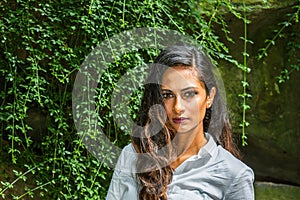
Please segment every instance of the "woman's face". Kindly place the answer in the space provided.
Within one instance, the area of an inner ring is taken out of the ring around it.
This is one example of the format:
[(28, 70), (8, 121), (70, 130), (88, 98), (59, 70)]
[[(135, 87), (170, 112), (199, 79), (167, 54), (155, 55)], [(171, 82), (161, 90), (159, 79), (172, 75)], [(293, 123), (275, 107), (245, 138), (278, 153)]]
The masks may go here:
[(162, 85), (161, 87), (168, 119), (172, 126), (176, 129), (178, 133), (187, 133), (196, 131), (196, 132), (200, 131), (203, 132), (203, 120), (205, 115), (206, 109), (210, 107), (213, 99), (214, 93), (208, 96), (206, 92), (204, 83), (198, 79), (197, 72), (191, 68), (183, 67), (171, 67), (167, 69), (164, 73), (162, 77)]

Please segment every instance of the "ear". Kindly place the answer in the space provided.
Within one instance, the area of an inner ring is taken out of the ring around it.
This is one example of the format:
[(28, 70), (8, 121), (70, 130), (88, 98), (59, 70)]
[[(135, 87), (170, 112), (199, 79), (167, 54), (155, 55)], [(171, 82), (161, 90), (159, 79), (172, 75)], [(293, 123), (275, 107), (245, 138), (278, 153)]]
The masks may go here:
[(206, 104), (207, 102), (206, 108), (210, 108), (212, 106), (213, 102), (216, 92), (216, 88), (214, 87), (212, 87), (208, 96), (207, 95), (207, 99)]

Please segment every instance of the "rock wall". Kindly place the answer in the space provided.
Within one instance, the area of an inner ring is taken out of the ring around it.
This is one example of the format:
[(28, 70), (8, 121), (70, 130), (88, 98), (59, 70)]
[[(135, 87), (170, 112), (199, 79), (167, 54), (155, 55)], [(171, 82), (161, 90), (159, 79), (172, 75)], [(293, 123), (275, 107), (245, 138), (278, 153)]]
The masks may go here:
[[(252, 108), (247, 113), (247, 120), (251, 125), (246, 129), (248, 138), (248, 146), (241, 148), (244, 155), (244, 161), (255, 170), (256, 180), (263, 180), (300, 185), (300, 147), (299, 149), (300, 140), (300, 72), (295, 70), (290, 75), (290, 79), (280, 85), (277, 78), (282, 70), (288, 67), (292, 63), (299, 65), (300, 53), (300, 23), (285, 28), (284, 32), (285, 37), (279, 38), (274, 43), (268, 50), (268, 56), (260, 60), (256, 59), (260, 49), (266, 46), (265, 40), (270, 39), (276, 34), (273, 30), (279, 29), (283, 26), (278, 23), (288, 20), (287, 14), (296, 12), (291, 6), (283, 7), (277, 4), (274, 8), (262, 8), (254, 10), (248, 13), (251, 22), (248, 26), (248, 37), (254, 44), (248, 44), (247, 50), (249, 54), (248, 65), (252, 70), (246, 77), (250, 85), (247, 92), (253, 96), (248, 102)], [(227, 98), (230, 109), (232, 113), (233, 124), (235, 128), (234, 132), (240, 134), (238, 123), (237, 114), (242, 112), (241, 106), (241, 100), (237, 95), (242, 92), (241, 80), (243, 76), (242, 71), (229, 63), (221, 62), (220, 69), (227, 92)], [(242, 62), (243, 41), (239, 38), (244, 35), (243, 30), (243, 22), (230, 14), (226, 14), (225, 17), (230, 32), (230, 36), (234, 39), (235, 43), (228, 43), (225, 38), (221, 38), (230, 48), (231, 55)], [(291, 51), (289, 44), (291, 41), (297, 43), (298, 47), (295, 51)]]

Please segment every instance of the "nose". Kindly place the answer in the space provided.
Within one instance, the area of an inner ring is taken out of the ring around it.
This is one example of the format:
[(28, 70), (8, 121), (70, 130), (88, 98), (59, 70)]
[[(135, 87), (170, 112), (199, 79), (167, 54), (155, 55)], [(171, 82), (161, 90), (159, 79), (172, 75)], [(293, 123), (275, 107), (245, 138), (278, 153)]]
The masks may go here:
[(173, 110), (176, 112), (174, 113), (181, 114), (184, 112), (184, 108), (183, 99), (182, 101), (181, 97), (177, 97), (175, 98), (175, 102), (173, 108)]

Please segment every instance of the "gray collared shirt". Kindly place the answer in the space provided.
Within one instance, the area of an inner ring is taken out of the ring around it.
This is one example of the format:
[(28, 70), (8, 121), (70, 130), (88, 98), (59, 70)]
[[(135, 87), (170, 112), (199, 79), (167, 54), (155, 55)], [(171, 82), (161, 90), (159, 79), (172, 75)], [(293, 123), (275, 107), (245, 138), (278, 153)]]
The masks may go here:
[[(176, 168), (173, 175), (172, 181), (168, 186), (167, 195), (169, 200), (180, 200), (184, 199), (193, 200), (211, 199), (242, 200), (254, 200), (254, 189), (253, 185), (254, 179), (254, 173), (250, 168), (219, 145), (217, 145), (213, 138), (209, 134), (205, 134), (208, 141), (206, 145), (202, 148), (200, 150), (198, 154), (189, 158)], [(138, 200), (140, 186), (135, 174), (136, 170), (135, 165), (137, 156), (132, 144), (128, 144), (122, 151), (117, 164), (111, 181), (106, 200)]]

